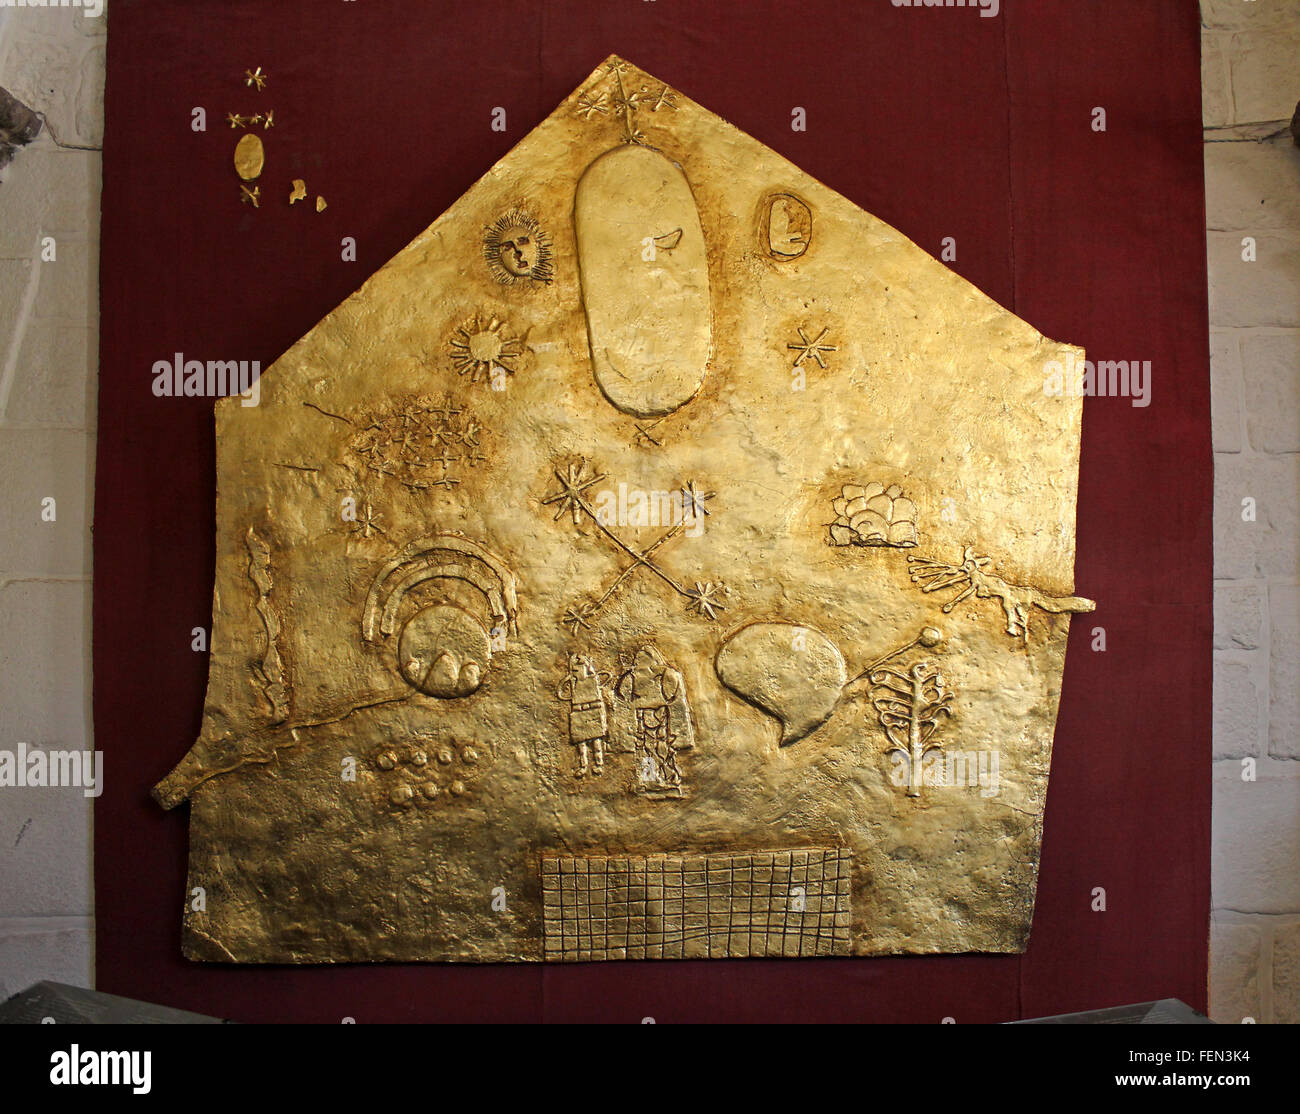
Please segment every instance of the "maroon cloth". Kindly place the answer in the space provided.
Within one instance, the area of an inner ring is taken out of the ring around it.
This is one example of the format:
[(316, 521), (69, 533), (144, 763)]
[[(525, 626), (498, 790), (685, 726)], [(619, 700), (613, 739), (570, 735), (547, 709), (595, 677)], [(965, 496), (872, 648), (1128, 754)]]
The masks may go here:
[[(493, 0), (323, 3), (318, 0), (114, 0), (109, 42), (103, 204), (101, 367), (94, 555), (94, 728), (109, 773), (94, 818), (99, 989), (241, 1020), (738, 1020), (997, 1021), (1174, 996), (1205, 1009), (1209, 896), (1211, 677), (1211, 458), (1197, 3), (1193, 0), (1005, 0), (996, 19), (966, 9), (896, 8), (887, 0), (714, 0), (710, 3)], [(1073, 625), (1049, 791), (1037, 909), (1026, 956), (608, 963), (573, 966), (259, 968), (192, 965), (180, 957), (187, 809), (164, 813), (147, 794), (197, 737), (206, 684), (207, 655), (190, 651), (191, 628), (210, 626), (214, 541), (214, 442), (210, 400), (154, 398), (151, 365), (170, 358), (273, 360), (438, 215), (611, 53), (617, 52), (756, 137), (934, 253), (954, 236), (957, 271), (1051, 337), (1085, 345), (1091, 358), (1153, 361), (1152, 405), (1095, 397), (1084, 405), (1076, 590), (1101, 602)], [(225, 113), (274, 109), (262, 211), (239, 205)], [(328, 199), (326, 212), (282, 204), (290, 176)], [(245, 89), (242, 72), (259, 64), (271, 77), (266, 92)], [(358, 261), (340, 260), (341, 237), (356, 237)], [(507, 109), (508, 132), (489, 129), (494, 106)], [(191, 131), (192, 107), (206, 108), (208, 131)], [(1092, 627), (1106, 627), (1107, 651), (1092, 652)], [(792, 107), (806, 108), (807, 131), (791, 131)], [(1093, 888), (1105, 887), (1107, 911), (1092, 911)], [(1093, 107), (1106, 109), (1107, 130), (1093, 131)]]

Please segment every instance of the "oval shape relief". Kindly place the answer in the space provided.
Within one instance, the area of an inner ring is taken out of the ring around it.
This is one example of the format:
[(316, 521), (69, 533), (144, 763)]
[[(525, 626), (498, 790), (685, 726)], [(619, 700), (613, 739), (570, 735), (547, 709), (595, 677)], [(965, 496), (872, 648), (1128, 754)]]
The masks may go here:
[(684, 174), (662, 154), (641, 146), (628, 144), (600, 155), (586, 170), (578, 185), (575, 206), (575, 232), (594, 377), (606, 399), (620, 411), (643, 418), (667, 415), (691, 400), (702, 386), (712, 354), (712, 319), (705, 245), (699, 214)]

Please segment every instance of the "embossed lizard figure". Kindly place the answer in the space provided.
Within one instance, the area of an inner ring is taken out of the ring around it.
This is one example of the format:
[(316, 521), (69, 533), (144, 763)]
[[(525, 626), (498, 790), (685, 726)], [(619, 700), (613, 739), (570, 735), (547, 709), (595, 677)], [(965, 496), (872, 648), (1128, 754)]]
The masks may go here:
[(1035, 607), (1050, 613), (1083, 613), (1095, 610), (1096, 602), (1079, 596), (1053, 597), (1032, 586), (1014, 585), (985, 569), (994, 563), (991, 557), (976, 555), (972, 546), (963, 548), (962, 563), (957, 566), (914, 556), (908, 557), (910, 579), (927, 593), (965, 584), (959, 594), (945, 604), (942, 609), (946, 615), (961, 601), (973, 595), (980, 599), (997, 598), (1001, 602), (1007, 622), (1006, 633), (1014, 637), (1022, 637), (1028, 642), (1029, 607)]

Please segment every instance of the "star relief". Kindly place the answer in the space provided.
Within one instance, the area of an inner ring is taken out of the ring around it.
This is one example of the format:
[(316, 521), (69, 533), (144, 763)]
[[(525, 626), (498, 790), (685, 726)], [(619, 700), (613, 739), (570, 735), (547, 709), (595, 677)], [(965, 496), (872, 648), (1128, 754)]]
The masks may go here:
[(717, 612), (727, 609), (716, 597), (727, 594), (727, 589), (722, 582), (715, 583), (711, 581), (701, 582), (697, 581), (693, 589), (687, 589), (686, 594), (690, 601), (687, 605), (687, 610), (710, 620), (717, 620)]
[(562, 620), (563, 624), (570, 627), (571, 634), (576, 635), (580, 629), (590, 627), (589, 617), (592, 613), (590, 608), (586, 605), (567, 608)]
[(687, 482), (681, 489), (683, 500), (683, 515), (687, 517), (694, 517), (701, 514), (709, 516), (711, 512), (705, 507), (706, 502), (716, 497), (716, 492), (699, 493), (693, 480)]
[(586, 504), (583, 492), (605, 478), (605, 474), (597, 474), (590, 478), (586, 476), (588, 465), (586, 461), (581, 460), (568, 464), (566, 473), (556, 469), (554, 474), (561, 484), (560, 491), (542, 500), (543, 505), (559, 504), (553, 520), (559, 520), (567, 510), (571, 512), (574, 525), (579, 525)]
[(371, 504), (367, 502), (356, 519), (351, 522), (349, 528), (354, 533), (360, 534), (362, 538), (369, 539), (375, 534), (387, 535), (386, 532), (380, 524), (384, 517), (376, 511)]
[(613, 102), (615, 107), (618, 111), (635, 113), (644, 93), (635, 91), (631, 92), (625, 92), (620, 89)]
[(822, 343), (829, 331), (828, 327), (822, 329), (820, 333), (810, 341), (807, 336), (804, 328), (797, 329), (800, 343), (789, 343), (786, 348), (799, 353), (794, 362), (793, 367), (797, 368), (807, 359), (812, 358), (823, 370), (827, 366), (823, 358), (822, 353), (837, 352), (839, 347)]
[(602, 115), (607, 114), (609, 110), (606, 105), (607, 95), (604, 91), (596, 95), (584, 94), (579, 97), (577, 103), (577, 111), (585, 120), (589, 120), (595, 115)]
[(676, 103), (677, 95), (667, 85), (663, 85), (657, 94), (647, 94), (645, 99), (651, 101), (650, 110), (655, 113), (661, 108), (669, 108), (675, 111), (677, 107)]

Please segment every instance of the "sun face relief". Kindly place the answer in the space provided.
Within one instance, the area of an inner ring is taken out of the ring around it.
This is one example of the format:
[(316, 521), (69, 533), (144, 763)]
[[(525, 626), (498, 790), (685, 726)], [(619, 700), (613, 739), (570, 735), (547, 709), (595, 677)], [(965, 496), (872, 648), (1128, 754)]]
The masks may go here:
[(550, 241), (537, 220), (529, 213), (520, 209), (512, 209), (501, 216), (487, 228), (484, 238), (484, 255), (493, 277), (503, 285), (513, 285), (523, 279), (549, 285), (553, 277)]

